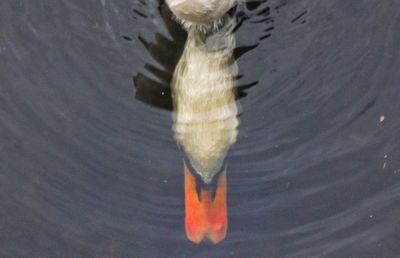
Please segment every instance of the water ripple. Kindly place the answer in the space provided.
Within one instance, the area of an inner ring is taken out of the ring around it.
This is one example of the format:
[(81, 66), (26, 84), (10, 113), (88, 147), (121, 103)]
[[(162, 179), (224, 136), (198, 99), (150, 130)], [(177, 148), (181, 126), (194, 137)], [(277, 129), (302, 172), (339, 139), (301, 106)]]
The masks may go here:
[(172, 18), (162, 1), (63, 0), (56, 2), (3, 1), (0, 5), (0, 140), (0, 199), (1, 215), (0, 253), (2, 257), (256, 257), (395, 257), (399, 252), (397, 240), (399, 217), (400, 162), (399, 111), (400, 49), (398, 3), (393, 0), (382, 2), (363, 0), (356, 2), (306, 0), (298, 1), (249, 1), (233, 10), (239, 21), (236, 34), (238, 45), (235, 54), (239, 66), (238, 97), (241, 108), (239, 138), (228, 155), (229, 204), (230, 226), (227, 240), (218, 246), (193, 246), (185, 239), (183, 225), (184, 220), (182, 157), (173, 137), (169, 83), (186, 36)]

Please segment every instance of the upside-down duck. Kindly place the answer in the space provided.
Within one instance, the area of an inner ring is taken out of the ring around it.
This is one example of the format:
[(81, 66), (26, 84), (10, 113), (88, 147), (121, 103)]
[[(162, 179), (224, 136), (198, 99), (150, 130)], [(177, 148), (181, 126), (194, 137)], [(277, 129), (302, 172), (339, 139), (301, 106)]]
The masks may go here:
[(184, 166), (185, 182), (185, 228), (187, 237), (196, 244), (206, 240), (217, 243), (225, 239), (228, 227), (227, 208), (227, 186), (225, 158), (230, 147), (236, 140), (238, 123), (238, 107), (236, 103), (234, 88), (237, 75), (237, 66), (233, 56), (235, 45), (235, 38), (233, 32), (235, 25), (235, 20), (226, 13), (236, 4), (236, 0), (166, 0), (167, 4), (178, 20), (187, 31), (188, 35), (183, 53), (176, 67), (171, 84), (174, 112), (174, 135), (185, 156)]

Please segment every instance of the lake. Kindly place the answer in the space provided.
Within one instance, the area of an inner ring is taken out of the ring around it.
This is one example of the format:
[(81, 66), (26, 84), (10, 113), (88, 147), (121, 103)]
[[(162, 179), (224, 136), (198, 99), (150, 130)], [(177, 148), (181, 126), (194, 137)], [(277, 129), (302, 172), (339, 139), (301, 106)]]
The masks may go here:
[(185, 237), (185, 222), (183, 155), (174, 137), (170, 82), (173, 71), (182, 53), (187, 34), (173, 18), (163, 1), (151, 0), (75, 0), (43, 1), (2, 0), (0, 8), (0, 257), (94, 257), (195, 258), (377, 257), (400, 257), (400, 5), (400, 1), (288, 0), (249, 1), (230, 11), (237, 20), (235, 57), (238, 65), (237, 98), (239, 125), (236, 143), (231, 146), (225, 160), (227, 166), (229, 227), (225, 240), (218, 244), (194, 244)]

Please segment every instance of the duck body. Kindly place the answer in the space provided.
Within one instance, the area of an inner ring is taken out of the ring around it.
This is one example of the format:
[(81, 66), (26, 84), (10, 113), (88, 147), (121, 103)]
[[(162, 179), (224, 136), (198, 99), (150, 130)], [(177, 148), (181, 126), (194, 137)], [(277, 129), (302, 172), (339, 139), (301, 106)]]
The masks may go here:
[(189, 29), (186, 46), (180, 61), (177, 66), (174, 75), (172, 85), (174, 108), (174, 128), (175, 136), (197, 174), (203, 179), (204, 183), (209, 184), (215, 175), (221, 171), (226, 153), (230, 146), (236, 141), (238, 121), (237, 116), (238, 110), (235, 99), (234, 87), (237, 74), (237, 66), (232, 56), (235, 45), (235, 38), (231, 31), (233, 27), (232, 22), (222, 29), (214, 32), (204, 33), (196, 29)]

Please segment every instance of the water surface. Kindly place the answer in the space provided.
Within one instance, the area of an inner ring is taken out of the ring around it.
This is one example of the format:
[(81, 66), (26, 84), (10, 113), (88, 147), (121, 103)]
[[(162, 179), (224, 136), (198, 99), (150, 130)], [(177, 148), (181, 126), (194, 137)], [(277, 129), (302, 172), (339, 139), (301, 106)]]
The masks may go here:
[(155, 258), (184, 257), (274, 257), (398, 257), (400, 234), (400, 103), (400, 72), (400, 3), (394, 0), (380, 1), (360, 0), (356, 2), (339, 0), (254, 1), (234, 11), (241, 24), (236, 31), (241, 113), (238, 140), (228, 153), (229, 175), (229, 229), (227, 239), (219, 245), (194, 245), (186, 239), (183, 226), (184, 216), (182, 157), (173, 136), (168, 82), (183, 46), (185, 34), (169, 17), (165, 7), (157, 1), (66, 0), (33, 2), (4, 0), (0, 5), (0, 257), (150, 257)]

